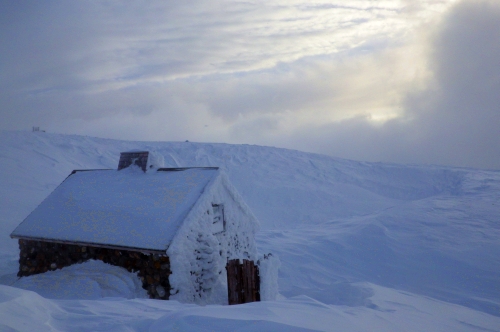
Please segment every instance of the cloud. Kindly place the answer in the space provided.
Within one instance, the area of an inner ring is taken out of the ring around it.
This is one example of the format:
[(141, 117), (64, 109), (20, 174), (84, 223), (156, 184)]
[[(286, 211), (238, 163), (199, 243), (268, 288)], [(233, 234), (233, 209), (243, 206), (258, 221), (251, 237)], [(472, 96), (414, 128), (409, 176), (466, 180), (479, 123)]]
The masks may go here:
[[(44, 126), (53, 126), (62, 119), (85, 120), (108, 117), (122, 112), (145, 116), (154, 110), (169, 109), (172, 95), (169, 91), (180, 90), (193, 79), (223, 75), (234, 75), (273, 68), (278, 62), (292, 62), (303, 57), (333, 53), (359, 43), (390, 28), (391, 24), (382, 29), (356, 29), (361, 25), (395, 16), (394, 11), (371, 13), (362, 6), (346, 8), (310, 8), (299, 1), (247, 2), (226, 1), (215, 4), (192, 0), (180, 3), (171, 1), (125, 3), (117, 1), (69, 2), (65, 1), (50, 1), (42, 5), (35, 1), (28, 2), (4, 1), (0, 4), (1, 21), (0, 38), (3, 50), (0, 54), (0, 96), (4, 102), (1, 110), (4, 120), (1, 128), (29, 128), (34, 121)], [(165, 90), (164, 97), (158, 97), (154, 91)], [(219, 84), (217, 79), (211, 84)]]
[(361, 160), (431, 163), (493, 168), (500, 168), (498, 135), (499, 47), (499, 8), (495, 1), (458, 1), (437, 25), (434, 20), (454, 1), (356, 1), (346, 6), (344, 1), (318, 1), (314, 5), (301, 1), (260, 1), (207, 3), (194, 0), (180, 3), (167, 1), (127, 4), (116, 1), (73, 2), (53, 1), (42, 5), (2, 1), (0, 39), (5, 50), (0, 55), (0, 94), (3, 129), (19, 129), (39, 125), (51, 131), (92, 135), (124, 139), (209, 141), (273, 145)]
[(500, 93), (500, 67), (497, 62), (500, 57), (500, 4), (495, 1), (463, 1), (456, 4), (433, 31), (432, 37), (428, 42), (428, 65), (433, 75), (427, 76), (427, 86), (423, 89), (414, 88), (408, 91), (403, 103), (404, 109), (400, 116), (381, 124), (375, 124), (369, 116), (358, 116), (337, 122), (333, 122), (319, 126), (304, 126), (281, 141), (281, 145), (294, 146), (300, 149), (360, 160), (389, 161), (408, 163), (425, 163), (499, 169), (500, 165)]
[(498, 130), (500, 123), (500, 67), (497, 62), (500, 57), (500, 2), (486, 1), (464, 1), (457, 4), (442, 22), (434, 39), (431, 66), (435, 76), (435, 87), (421, 93), (409, 96), (406, 107), (419, 115), (417, 127), (425, 135), (421, 140), (419, 149), (421, 154), (425, 153), (427, 160), (446, 164), (453, 163), (462, 166), (470, 166), (492, 168), (500, 168), (500, 136)]

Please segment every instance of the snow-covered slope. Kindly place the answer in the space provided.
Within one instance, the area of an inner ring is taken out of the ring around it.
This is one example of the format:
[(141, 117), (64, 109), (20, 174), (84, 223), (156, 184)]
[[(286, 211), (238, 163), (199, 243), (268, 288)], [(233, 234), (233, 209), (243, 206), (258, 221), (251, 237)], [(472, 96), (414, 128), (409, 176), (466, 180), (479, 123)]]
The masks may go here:
[[(422, 317), (426, 317), (427, 330), (451, 331), (483, 329), (496, 331), (500, 330), (500, 206), (500, 172), (427, 166), (355, 162), (289, 150), (257, 146), (176, 142), (127, 142), (86, 137), (25, 132), (0, 132), (0, 275), (0, 283), (10, 285), (16, 280), (18, 250), (16, 241), (10, 239), (9, 234), (73, 169), (116, 168), (121, 151), (137, 149), (154, 151), (163, 156), (167, 167), (218, 166), (225, 170), (233, 184), (261, 222), (261, 230), (257, 237), (260, 251), (277, 253), (281, 259), (280, 293), (289, 300), (240, 306), (238, 309), (213, 307), (197, 308), (176, 303), (160, 304), (151, 300), (120, 300), (119, 306), (124, 308), (118, 324), (137, 330), (166, 325), (165, 310), (172, 327), (204, 326), (222, 324), (245, 330), (334, 330), (335, 323), (345, 331), (377, 330), (422, 330)], [(27, 291), (3, 287), (0, 291), (5, 306), (0, 306), (0, 315), (8, 309), (17, 320), (23, 321), (24, 310), (35, 310), (25, 299), (32, 299), (46, 310), (32, 321), (83, 305), (81, 300), (72, 300), (74, 304), (45, 299)], [(108, 307), (110, 299), (84, 302), (87, 307)], [(125, 324), (142, 309), (145, 313), (136, 327)], [(103, 309), (105, 313), (92, 319), (105, 325), (113, 314)], [(311, 323), (298, 321), (297, 311), (311, 314)], [(248, 319), (259, 323), (247, 325)]]

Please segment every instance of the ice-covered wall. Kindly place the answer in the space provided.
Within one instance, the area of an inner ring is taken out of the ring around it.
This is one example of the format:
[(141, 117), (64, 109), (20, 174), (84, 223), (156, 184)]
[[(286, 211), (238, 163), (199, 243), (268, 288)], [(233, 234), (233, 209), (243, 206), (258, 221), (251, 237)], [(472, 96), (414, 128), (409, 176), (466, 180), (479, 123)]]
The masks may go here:
[(257, 264), (259, 268), (260, 284), (260, 297), (261, 301), (271, 301), (276, 300), (279, 292), (278, 285), (278, 271), (281, 264), (280, 260), (276, 255), (270, 254), (265, 254), (257, 260)]
[[(172, 275), (170, 276), (171, 294), (170, 299), (177, 300), (181, 302), (192, 302), (200, 304), (227, 304), (227, 276), (225, 268), (228, 259), (241, 258), (256, 260), (257, 252), (255, 242), (255, 234), (259, 227), (257, 220), (223, 173), (219, 171), (219, 175), (208, 184), (202, 197), (193, 208), (173, 240), (167, 252), (171, 260)], [(213, 233), (213, 204), (224, 204), (225, 229), (223, 232)]]

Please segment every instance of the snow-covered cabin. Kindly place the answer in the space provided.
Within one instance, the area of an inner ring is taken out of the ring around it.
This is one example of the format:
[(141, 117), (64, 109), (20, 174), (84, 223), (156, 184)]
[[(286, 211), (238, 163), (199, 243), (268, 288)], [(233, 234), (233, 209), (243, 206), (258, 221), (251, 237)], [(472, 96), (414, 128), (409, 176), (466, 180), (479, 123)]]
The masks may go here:
[(19, 239), (20, 249), (20, 269), (18, 275), (23, 276), (45, 272), (90, 259), (99, 259), (111, 264), (121, 266), (138, 273), (151, 298), (169, 299), (203, 304), (210, 303), (226, 304), (228, 300), (226, 262), (232, 259), (245, 259), (256, 262), (255, 234), (259, 226), (258, 222), (223, 172), (216, 167), (157, 168), (145, 152), (135, 152), (122, 154), (118, 170), (75, 170), (12, 232), (11, 237)]

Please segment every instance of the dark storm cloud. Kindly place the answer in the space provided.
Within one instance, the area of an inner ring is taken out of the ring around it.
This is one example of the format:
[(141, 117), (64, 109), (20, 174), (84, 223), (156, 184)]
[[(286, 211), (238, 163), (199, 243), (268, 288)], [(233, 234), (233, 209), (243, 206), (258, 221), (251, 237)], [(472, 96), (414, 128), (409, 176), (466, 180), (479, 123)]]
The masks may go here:
[(457, 4), (443, 20), (436, 31), (431, 46), (431, 68), (434, 73), (434, 81), (426, 90), (408, 95), (405, 104), (405, 116), (375, 126), (368, 117), (357, 117), (336, 123), (332, 123), (317, 127), (313, 126), (305, 127), (293, 134), (286, 143), (304, 150), (324, 152), (339, 156), (362, 160), (441, 164), (500, 169), (500, 4), (496, 1), (464, 1)]
[[(457, 6), (442, 26), (441, 31), (435, 40), (434, 67), (438, 89), (410, 99), (409, 106), (423, 113), (420, 125), (427, 129), (428, 134), (425, 141), (432, 153), (431, 158), (441, 159), (445, 163), (455, 159), (458, 164), (500, 168), (500, 26), (500, 3), (496, 1), (464, 2)], [(430, 111), (426, 113), (419, 104), (419, 100), (435, 100)]]

